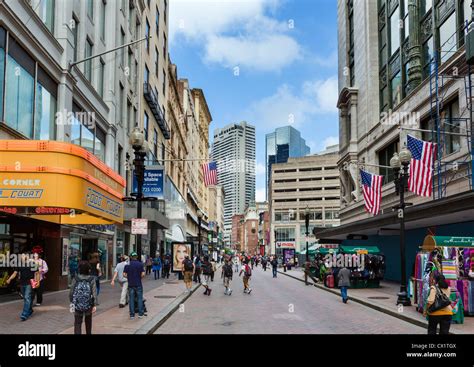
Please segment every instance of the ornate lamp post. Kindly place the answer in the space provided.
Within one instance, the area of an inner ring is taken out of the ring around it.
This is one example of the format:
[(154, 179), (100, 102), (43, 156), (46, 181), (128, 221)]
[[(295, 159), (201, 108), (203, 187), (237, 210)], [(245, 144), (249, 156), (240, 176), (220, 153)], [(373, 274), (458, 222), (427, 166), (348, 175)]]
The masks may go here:
[(308, 245), (309, 229), (309, 222), (310, 210), (308, 205), (305, 209), (305, 220), (306, 238), (306, 262), (310, 261), (309, 260), (309, 249)]
[(401, 272), (401, 278), (400, 291), (398, 294), (397, 305), (401, 304), (404, 306), (411, 306), (411, 302), (407, 292), (406, 265), (405, 242), (405, 220), (404, 216), (407, 203), (405, 203), (405, 193), (408, 189), (409, 167), (412, 156), (410, 151), (405, 146), (398, 155), (396, 152), (390, 161), (390, 165), (394, 170), (396, 194), (400, 197), (400, 204), (394, 209), (397, 209), (400, 220), (400, 238)]

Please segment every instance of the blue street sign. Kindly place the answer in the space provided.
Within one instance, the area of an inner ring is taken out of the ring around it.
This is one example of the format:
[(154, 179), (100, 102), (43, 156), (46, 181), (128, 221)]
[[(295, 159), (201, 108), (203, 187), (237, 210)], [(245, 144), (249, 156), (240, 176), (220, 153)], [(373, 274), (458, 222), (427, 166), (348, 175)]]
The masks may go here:
[[(160, 199), (164, 198), (164, 168), (147, 168), (144, 176), (143, 193), (144, 197), (154, 197)], [(138, 189), (137, 181), (135, 176), (133, 176), (133, 192), (137, 193)]]

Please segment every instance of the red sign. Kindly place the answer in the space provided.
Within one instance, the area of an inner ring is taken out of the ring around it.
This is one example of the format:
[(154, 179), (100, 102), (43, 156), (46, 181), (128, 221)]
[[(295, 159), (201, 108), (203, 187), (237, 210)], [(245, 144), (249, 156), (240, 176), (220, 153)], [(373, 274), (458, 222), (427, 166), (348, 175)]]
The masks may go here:
[(70, 214), (71, 210), (69, 208), (53, 207), (36, 207), (34, 211), (35, 211), (36, 214), (51, 215), (59, 215)]
[(18, 208), (12, 207), (0, 207), (0, 212), (4, 212), (10, 214), (16, 214), (18, 210), (16, 209)]
[(276, 243), (278, 248), (295, 248), (295, 243), (294, 241), (292, 242), (278, 242)]

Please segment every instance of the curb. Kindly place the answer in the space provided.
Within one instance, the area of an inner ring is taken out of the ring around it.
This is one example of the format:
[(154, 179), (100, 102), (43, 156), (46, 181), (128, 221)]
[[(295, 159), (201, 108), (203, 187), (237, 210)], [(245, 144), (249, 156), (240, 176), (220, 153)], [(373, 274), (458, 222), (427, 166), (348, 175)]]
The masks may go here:
[(195, 291), (201, 286), (200, 282), (199, 284), (195, 284), (189, 293), (184, 292), (180, 295), (172, 302), (168, 305), (149, 321), (137, 330), (136, 330), (134, 334), (139, 334), (143, 335), (152, 334), (162, 325), (178, 310), (180, 305), (184, 303), (188, 298), (192, 296)]
[[(360, 298), (352, 296), (349, 296), (348, 299), (368, 307), (397, 318), (415, 325), (420, 327), (427, 328), (428, 324), (427, 322), (420, 321), (408, 316), (403, 315), (395, 311), (389, 310), (381, 306), (375, 305)], [(308, 283), (319, 289), (326, 291), (335, 295), (340, 296), (339, 292), (337, 291), (315, 283), (308, 280)], [(298, 280), (304, 283), (304, 280), (280, 271), (277, 271), (280, 273), (291, 278)], [(450, 334), (456, 334), (451, 331)]]

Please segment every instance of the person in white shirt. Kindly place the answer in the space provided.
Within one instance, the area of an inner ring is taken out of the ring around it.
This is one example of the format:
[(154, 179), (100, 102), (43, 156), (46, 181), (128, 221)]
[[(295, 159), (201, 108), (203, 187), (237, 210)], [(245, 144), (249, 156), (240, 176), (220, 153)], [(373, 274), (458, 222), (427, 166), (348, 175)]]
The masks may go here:
[(234, 266), (234, 270), (235, 272), (239, 272), (239, 260), (237, 256), (234, 256), (233, 261)]
[(122, 256), (121, 258), (121, 262), (116, 266), (113, 278), (111, 282), (111, 284), (113, 287), (117, 278), (119, 283), (122, 288), (120, 300), (119, 305), (120, 308), (124, 308), (128, 302), (128, 282), (127, 278), (123, 276), (123, 274), (125, 266), (129, 264), (129, 260), (127, 256)]

